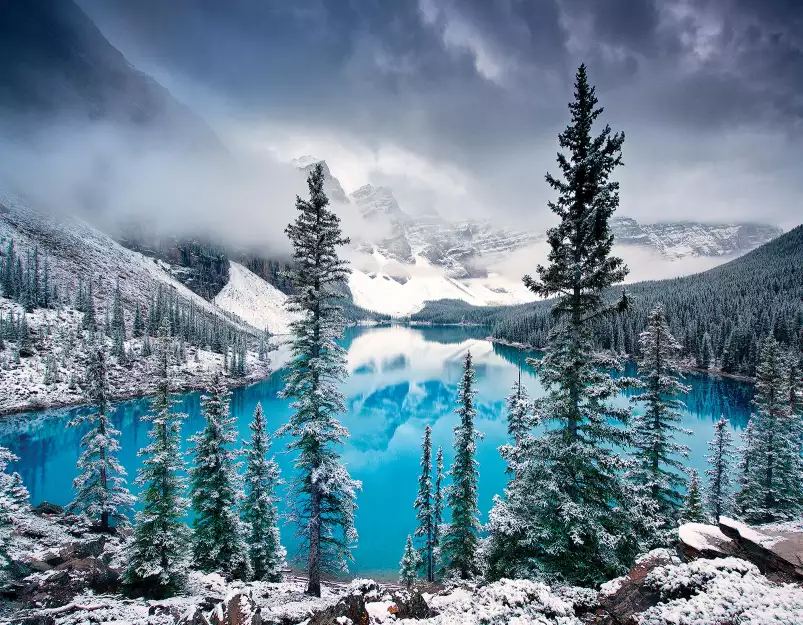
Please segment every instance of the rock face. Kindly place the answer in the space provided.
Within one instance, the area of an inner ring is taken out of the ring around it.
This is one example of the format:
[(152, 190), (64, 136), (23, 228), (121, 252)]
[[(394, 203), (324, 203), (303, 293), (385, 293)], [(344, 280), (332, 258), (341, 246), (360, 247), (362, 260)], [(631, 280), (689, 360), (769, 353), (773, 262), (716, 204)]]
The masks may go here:
[(719, 517), (719, 528), (723, 534), (732, 540), (737, 549), (737, 555), (753, 562), (759, 570), (771, 579), (775, 578), (786, 581), (803, 581), (803, 532), (779, 530), (759, 527), (754, 528), (727, 517)]
[[(215, 607), (208, 618), (209, 625), (262, 625), (261, 609), (255, 603), (252, 596), (243, 592), (235, 592), (230, 595), (220, 604)], [(202, 619), (203, 615), (197, 612), (192, 616), (196, 621), (191, 625), (204, 625)]]
[(682, 222), (661, 223), (641, 225), (635, 219), (628, 217), (614, 217), (611, 221), (611, 228), (618, 243), (650, 248), (669, 258), (705, 256), (734, 256), (743, 254), (782, 234), (782, 229), (764, 224), (710, 224), (686, 221)]
[(679, 559), (666, 549), (661, 549), (651, 552), (637, 562), (633, 569), (625, 576), (608, 582), (602, 586), (599, 596), (599, 608), (596, 622), (603, 624), (636, 624), (635, 615), (640, 613), (658, 604), (660, 600), (660, 593), (648, 585), (645, 580), (650, 572), (660, 566), (679, 563)]
[(765, 527), (752, 527), (728, 517), (720, 517), (718, 526), (694, 523), (682, 525), (679, 529), (679, 551), (684, 559), (735, 557), (751, 562), (757, 566), (760, 572), (773, 581), (803, 581), (803, 532)]

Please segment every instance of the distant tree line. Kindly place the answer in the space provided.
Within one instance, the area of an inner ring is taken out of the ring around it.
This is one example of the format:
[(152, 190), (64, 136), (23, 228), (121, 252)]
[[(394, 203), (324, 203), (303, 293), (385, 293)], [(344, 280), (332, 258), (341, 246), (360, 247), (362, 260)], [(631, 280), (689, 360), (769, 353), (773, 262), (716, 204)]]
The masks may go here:
[[(636, 357), (640, 356), (638, 338), (650, 312), (659, 302), (663, 304), (671, 331), (682, 345), (680, 356), (688, 363), (703, 369), (716, 368), (728, 373), (755, 376), (762, 339), (772, 336), (786, 349), (799, 352), (803, 346), (803, 225), (791, 231), (740, 258), (706, 272), (675, 279), (637, 283), (626, 287), (633, 299), (629, 308), (620, 316), (598, 320), (594, 325), (594, 340), (597, 347)], [(490, 325), (493, 338), (540, 347), (545, 346), (554, 321), (552, 300), (511, 307), (475, 307), (453, 299), (430, 303), (420, 312), (412, 316), (412, 320), (436, 323), (474, 323)], [(618, 297), (618, 292), (610, 292), (607, 299)]]

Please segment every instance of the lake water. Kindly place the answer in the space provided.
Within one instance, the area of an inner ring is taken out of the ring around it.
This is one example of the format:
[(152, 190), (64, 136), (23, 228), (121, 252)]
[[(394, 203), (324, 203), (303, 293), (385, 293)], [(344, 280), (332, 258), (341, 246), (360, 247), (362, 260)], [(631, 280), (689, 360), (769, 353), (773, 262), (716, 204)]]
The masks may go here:
[[(480, 466), (479, 505), (484, 523), (494, 495), (502, 492), (507, 480), (497, 448), (506, 441), (505, 400), (516, 377), (520, 350), (484, 341), (488, 331), (482, 328), (393, 326), (349, 329), (342, 343), (348, 350), (349, 379), (344, 383), (348, 412), (341, 418), (352, 434), (343, 451), (343, 458), (353, 477), (363, 482), (356, 522), (360, 537), (351, 573), (384, 577), (396, 575), (406, 535), (415, 529), (414, 500), (416, 496), (421, 436), (426, 425), (432, 425), (434, 449), (443, 445), (445, 465), (451, 464), (456, 394), (464, 354), (471, 349), (477, 371), (477, 427), (486, 437), (477, 445)], [(22, 458), (13, 468), (20, 472), (35, 504), (45, 500), (64, 505), (71, 500), (75, 463), (81, 452), (79, 441), (85, 430), (65, 426), (71, 417), (86, 407), (26, 413), (6, 418), (0, 425), (0, 443)], [(685, 381), (692, 386), (682, 424), (695, 433), (685, 441), (691, 448), (690, 466), (704, 470), (707, 442), (712, 436), (714, 422), (723, 414), (735, 431), (743, 430), (749, 416), (752, 385), (713, 376), (689, 375)], [(267, 380), (233, 391), (230, 408), (238, 420), (241, 438), (249, 438), (248, 425), (257, 402), (262, 402), (270, 427), (275, 429), (289, 418), (288, 402), (276, 397), (282, 386), (283, 371), (278, 371)], [(140, 419), (149, 409), (149, 399), (137, 399), (116, 403), (113, 421), (122, 434), (120, 459), (132, 482), (139, 464), (136, 452), (146, 444), (148, 424)], [(184, 394), (175, 409), (188, 413), (183, 432), (186, 437), (203, 427), (198, 392)], [(283, 451), (283, 440), (277, 439), (272, 447), (285, 477), (290, 475), (293, 459)], [(532, 396), (543, 392), (532, 372), (525, 364), (523, 378)], [(282, 540), (292, 554), (292, 528), (282, 528)]]

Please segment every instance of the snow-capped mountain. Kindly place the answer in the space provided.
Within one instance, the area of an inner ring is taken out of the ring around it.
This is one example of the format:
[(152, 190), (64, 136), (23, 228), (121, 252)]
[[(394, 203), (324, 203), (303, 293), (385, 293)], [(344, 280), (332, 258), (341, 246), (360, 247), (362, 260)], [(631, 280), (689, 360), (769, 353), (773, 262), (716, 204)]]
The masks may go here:
[[(313, 165), (320, 162), (324, 168), (325, 188), (333, 203), (353, 205), (367, 226), (351, 236), (353, 245), (365, 256), (354, 263), (349, 285), (355, 304), (367, 309), (396, 316), (405, 316), (421, 310), (427, 300), (458, 299), (476, 305), (509, 305), (530, 301), (535, 297), (521, 284), (521, 275), (500, 275), (499, 264), (519, 249), (532, 248), (535, 264), (545, 255), (533, 249), (546, 242), (543, 234), (532, 231), (516, 231), (478, 220), (448, 221), (435, 212), (413, 216), (403, 210), (390, 187), (365, 185), (347, 195), (324, 161), (309, 155), (292, 161), (306, 175)], [(673, 261), (698, 257), (708, 258), (710, 266), (745, 253), (781, 234), (780, 228), (757, 224), (710, 224), (691, 222), (664, 223), (643, 225), (628, 217), (615, 217), (610, 224), (618, 245), (648, 252), (666, 266), (660, 271), (651, 266), (656, 275), (683, 275), (684, 267)], [(622, 249), (625, 258), (630, 254)]]
[(339, 180), (332, 175), (325, 160), (320, 159), (308, 155), (293, 159), (292, 164), (303, 172), (305, 177), (309, 174), (313, 166), (319, 163), (322, 165), (324, 172), (324, 189), (330, 201), (342, 203), (349, 203), (348, 198)]
[(445, 220), (437, 212), (414, 218), (401, 208), (390, 187), (366, 185), (346, 196), (340, 183), (331, 173), (325, 161), (311, 156), (294, 159), (293, 164), (307, 174), (313, 165), (320, 162), (324, 168), (325, 188), (331, 200), (356, 206), (361, 217), (374, 227), (366, 229), (370, 233), (383, 232), (378, 239), (351, 237), (357, 248), (368, 254), (379, 253), (382, 257), (406, 264), (416, 264), (416, 257), (423, 257), (432, 265), (443, 268), (447, 276), (454, 279), (464, 279), (488, 276), (488, 265), (510, 253), (535, 242), (539, 237), (535, 233), (514, 231), (494, 226), (490, 222), (469, 220), (457, 222)]
[(642, 225), (631, 217), (614, 217), (611, 221), (611, 226), (618, 244), (642, 246), (659, 252), (664, 256), (673, 259), (688, 257), (731, 257), (741, 255), (784, 233), (780, 228), (764, 224), (737, 223), (727, 224), (712, 224), (686, 221), (649, 224)]

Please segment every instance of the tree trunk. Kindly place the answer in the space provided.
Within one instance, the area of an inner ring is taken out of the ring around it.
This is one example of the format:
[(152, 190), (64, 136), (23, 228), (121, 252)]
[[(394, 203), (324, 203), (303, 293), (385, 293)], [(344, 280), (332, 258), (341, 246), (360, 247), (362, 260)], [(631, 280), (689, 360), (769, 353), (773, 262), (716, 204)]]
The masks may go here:
[(321, 555), (320, 551), (321, 541), (321, 495), (317, 486), (313, 485), (312, 489), (311, 498), (310, 541), (309, 548), (308, 571), (308, 581), (307, 594), (318, 597), (321, 597), (321, 583), (320, 579), (321, 571)]

